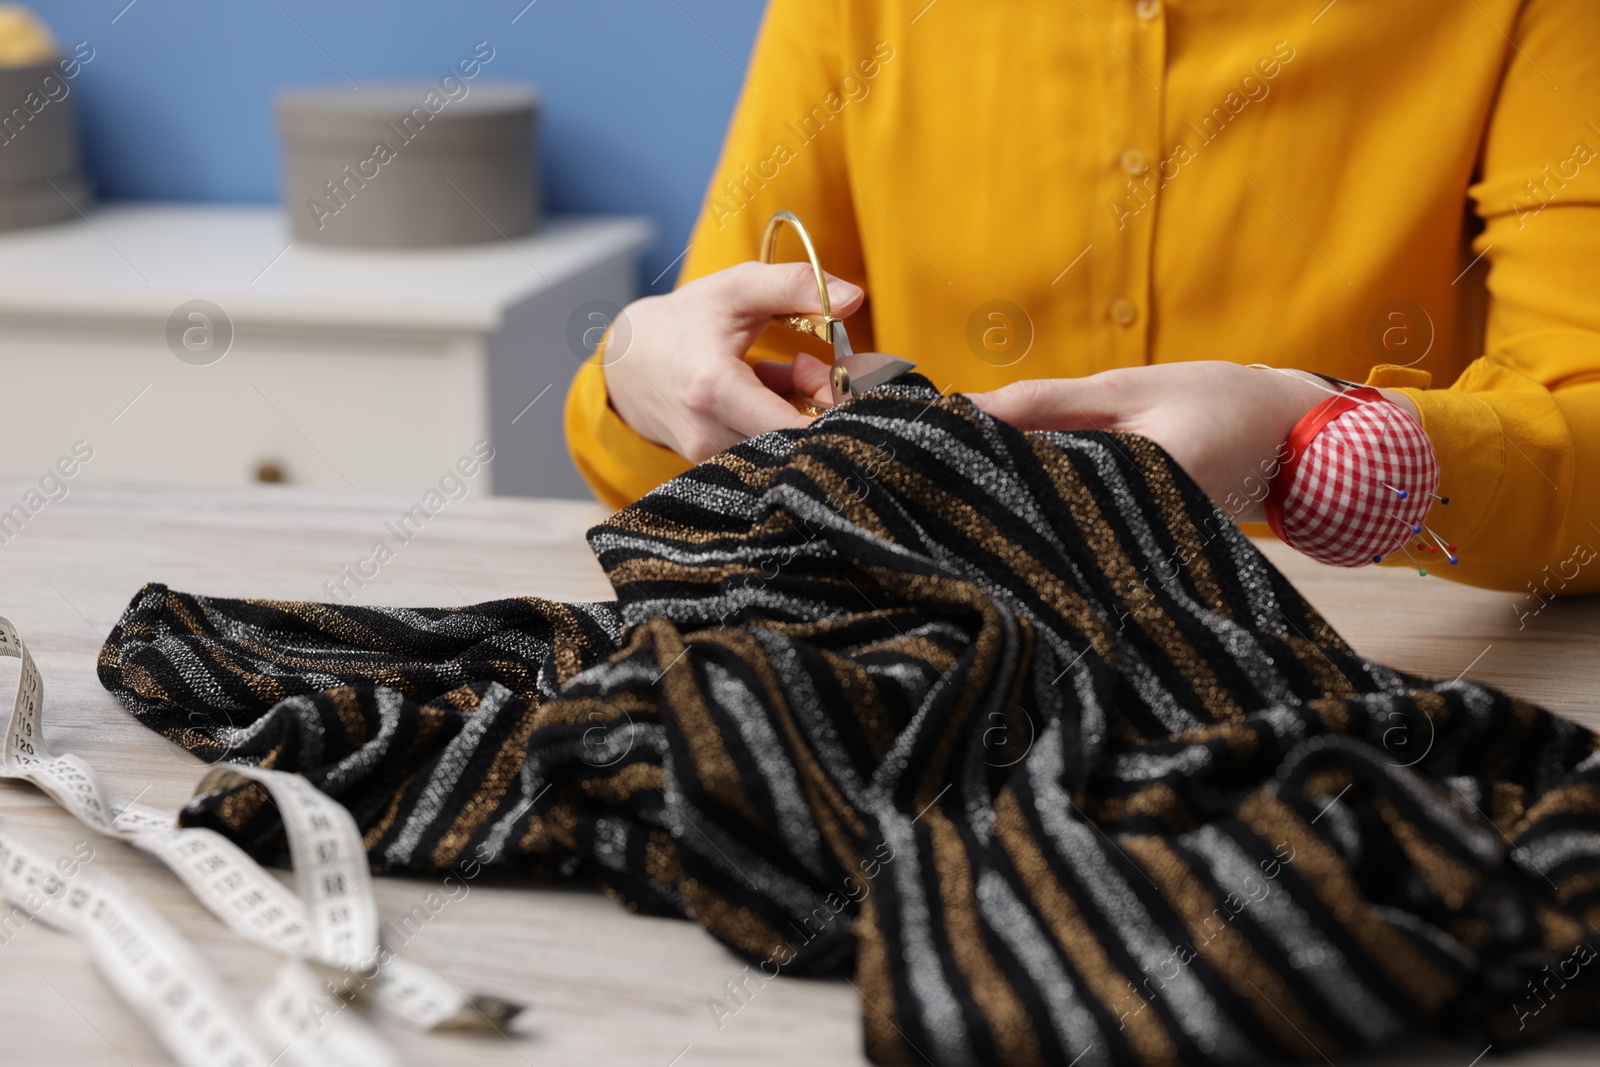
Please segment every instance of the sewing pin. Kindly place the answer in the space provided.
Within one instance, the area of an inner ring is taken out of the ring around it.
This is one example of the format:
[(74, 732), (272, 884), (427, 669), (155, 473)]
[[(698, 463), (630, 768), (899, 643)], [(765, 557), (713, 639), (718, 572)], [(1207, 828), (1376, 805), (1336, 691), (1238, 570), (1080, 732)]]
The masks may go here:
[(1424, 526), (1427, 532), (1439, 545), (1444, 550), (1451, 565), (1458, 564), (1459, 558), (1455, 553), (1455, 549), (1453, 544), (1446, 543), (1438, 534), (1429, 527)]
[(1417, 568), (1419, 576), (1426, 577), (1428, 573), (1427, 569), (1418, 564), (1416, 559), (1412, 557), (1410, 553), (1403, 544), (1400, 549), (1407, 557), (1413, 566)]
[(1450, 502), (1449, 497), (1441, 496), (1435, 493), (1429, 493), (1429, 495), (1434, 497), (1434, 499), (1438, 500), (1441, 505), (1448, 505)]
[(1410, 531), (1415, 534), (1421, 534), (1423, 527), (1420, 522), (1413, 524), (1401, 518), (1393, 513), (1388, 513), (1391, 517), (1407, 526)]
[(1408, 490), (1398, 488), (1386, 483), (1380, 483), (1395, 493), (1400, 500), (1404, 500), (1408, 498)]

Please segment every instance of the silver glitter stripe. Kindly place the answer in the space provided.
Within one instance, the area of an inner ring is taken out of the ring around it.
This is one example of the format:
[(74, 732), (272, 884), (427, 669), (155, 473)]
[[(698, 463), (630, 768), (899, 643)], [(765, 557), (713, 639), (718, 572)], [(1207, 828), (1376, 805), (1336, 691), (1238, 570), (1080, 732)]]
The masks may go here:
[[(160, 637), (151, 642), (154, 650), (173, 664), (189, 689), (196, 693), (209, 709), (241, 710), (249, 706), (230, 695), (224, 689), (221, 678), (238, 679), (230, 672), (220, 676), (218, 671), (226, 671), (220, 664), (214, 665), (197, 656), (188, 641), (170, 637)], [(203, 684), (195, 685), (200, 678), (204, 680)]]
[[(580, 738), (561, 744), (541, 746), (529, 755), (519, 772), (522, 799), (512, 808), (497, 818), (484, 837), (480, 859), (484, 862), (492, 862), (500, 856), (515, 825), (550, 788), (547, 767), (567, 769), (577, 762), (594, 755), (595, 750)], [(625, 732), (610, 731), (607, 741), (624, 736), (627, 745), (653, 755), (665, 766), (668, 747), (665, 728), (658, 724), (632, 723)]]
[(589, 602), (570, 602), (566, 605), (568, 609), (581, 616), (615, 642), (620, 641), (623, 631), (619, 609), (615, 601), (593, 601)]
[(1395, 671), (1381, 664), (1371, 660), (1361, 659), (1361, 669), (1374, 685), (1387, 691), (1398, 692), (1411, 688)]
[[(832, 530), (843, 536), (867, 543), (886, 554), (926, 564), (933, 562), (927, 555), (902, 542), (886, 540), (847, 519), (826, 502), (806, 493), (803, 489), (790, 485), (777, 485), (770, 490), (768, 496), (774, 504), (797, 516), (810, 527)], [(921, 535), (920, 539), (925, 545), (926, 537)]]
[[(1071, 556), (1064, 543), (1056, 536), (1054, 526), (1035, 498), (1017, 477), (1014, 465), (1001, 466), (996, 461), (997, 455), (977, 450), (929, 425), (917, 424), (918, 432), (900, 435), (909, 443), (925, 447), (937, 463), (974, 485), (995, 505), (994, 511), (1010, 514), (1030, 526), (1065, 557)], [(906, 426), (903, 420), (859, 415), (853, 421), (874, 426), (887, 432), (893, 432)], [(993, 439), (994, 428), (986, 424), (987, 435)]]
[(305, 742), (304, 758), (312, 764), (322, 760), (325, 739), (322, 724), (309, 695), (296, 695), (282, 700), (246, 727), (216, 726), (211, 731), (214, 741), (225, 749), (225, 753), (236, 750), (270, 729), (275, 731), (280, 728), (284, 717), (292, 717), (298, 725), (299, 731)]
[(832, 716), (823, 706), (810, 675), (803, 666), (794, 641), (784, 634), (763, 628), (752, 631), (778, 678), (792, 713), (831, 781), (853, 807), (863, 809), (869, 805), (868, 786), (861, 781), (839, 738)]
[(1054, 938), (1038, 924), (1001, 875), (991, 867), (980, 874), (977, 891), (980, 913), (989, 926), (1023, 964), (1031, 984), (1045, 1002), (1051, 1024), (1067, 1054), (1084, 1067), (1110, 1067), (1109, 1045), (1101, 1040), (1103, 1036), (1093, 1016), (1081, 999), (1076, 985), (1062, 968), (1052, 949)]
[[(717, 568), (736, 562), (744, 562), (757, 566), (779, 555), (824, 560), (836, 552), (835, 545), (820, 536), (820, 530), (816, 536), (793, 542), (768, 541), (698, 545), (654, 539), (647, 536), (624, 533), (609, 533), (597, 535), (591, 540), (591, 547), (598, 552), (630, 551), (645, 554), (654, 559), (663, 559), (687, 567)], [(805, 531), (797, 525), (792, 532), (804, 535)]]
[(1450, 956), (1465, 972), (1479, 969), (1480, 962), (1476, 955), (1463, 944), (1443, 930), (1409, 912), (1387, 905), (1368, 903), (1368, 909), (1371, 914), (1393, 925), (1404, 929), (1416, 937), (1427, 941), (1443, 954)]
[(1504, 851), (1503, 840), (1496, 831), (1481, 824), (1476, 814), (1468, 815), (1439, 795), (1421, 775), (1404, 767), (1385, 766), (1386, 776), (1393, 785), (1419, 807), (1437, 830), (1446, 831), (1461, 845), (1470, 851), (1482, 862), (1491, 864), (1500, 862)]
[(776, 813), (778, 833), (790, 852), (815, 876), (824, 877), (820, 830), (799, 786), (798, 772), (781, 744), (760, 698), (740, 679), (718, 664), (709, 662), (703, 667), (711, 697), (722, 710), (733, 718), (746, 751), (756, 765), (759, 777), (771, 796)]
[[(1242, 668), (1259, 694), (1268, 702), (1281, 702), (1292, 697), (1287, 681), (1255, 636), (1242, 626), (1199, 603), (1180, 582), (1163, 582), (1159, 575), (1161, 551), (1110, 449), (1099, 441), (1073, 438), (1073, 444), (1090, 456), (1118, 506), (1121, 517), (1131, 532), (1145, 560), (1159, 569), (1155, 576), (1181, 613), (1203, 625), (1215, 635), (1238, 667)], [(1246, 590), (1261, 598), (1267, 597), (1266, 571), (1257, 562), (1259, 573), (1252, 582), (1246, 574)], [(1244, 538), (1235, 530), (1230, 545), (1242, 551), (1245, 546), (1234, 543)], [(1253, 556), (1254, 552), (1244, 552), (1244, 556)]]
[(566, 689), (570, 691), (591, 685), (608, 695), (616, 690), (629, 689), (653, 684), (660, 678), (662, 671), (658, 664), (644, 655), (633, 655), (625, 659), (614, 661), (601, 661), (585, 669), (567, 681)]
[(1558, 835), (1526, 842), (1521, 841), (1511, 850), (1521, 866), (1541, 876), (1547, 876), (1550, 871), (1575, 858), (1600, 855), (1600, 833), (1590, 831), (1586, 832), (1570, 829)]
[(303, 758), (306, 764), (314, 766), (323, 762), (326, 737), (320, 714), (313, 700), (307, 696), (297, 696), (280, 702), (277, 708), (293, 715), (296, 723), (299, 739), (304, 746)]
[(921, 867), (911, 819), (886, 805), (876, 813), (881, 832), (894, 854), (885, 868), (893, 880), (901, 919), (898, 931), (887, 931), (891, 945), (896, 932), (900, 935), (898, 949), (905, 961), (903, 972), (912, 994), (912, 1004), (901, 1006), (902, 1011), (915, 1010), (935, 1046), (934, 1059), (942, 1064), (978, 1066), (959, 1002), (951, 987), (933, 940), (931, 916), (921, 880)]
[[(1011, 758), (1007, 752), (989, 750), (988, 739), (992, 730), (1005, 721), (1005, 686), (990, 686), (973, 712), (965, 731), (970, 736), (975, 730), (979, 735), (979, 744), (965, 743), (961, 768), (961, 794), (966, 824), (980, 846), (987, 846), (992, 837), (992, 826), (996, 816), (992, 791), (988, 782), (991, 756)], [(1019, 671), (1020, 651), (1020, 633), (1014, 617), (1009, 613), (1002, 613), (1003, 630), (1001, 648), (995, 667), (995, 676), (1007, 679), (1015, 677)]]
[(1271, 730), (1275, 737), (1292, 741), (1303, 741), (1310, 736), (1310, 728), (1304, 712), (1304, 704), (1298, 701), (1291, 704), (1276, 704), (1266, 708), (1251, 712), (1250, 718), (1259, 722)]
[(1127, 641), (1113, 642), (1114, 664), (1131, 684), (1133, 690), (1166, 730), (1172, 733), (1180, 733), (1199, 728), (1206, 723), (1178, 703), (1177, 696), (1164, 686), (1140, 654)]
[(1175, 774), (1190, 778), (1214, 762), (1214, 757), (1210, 749), (1191, 747), (1175, 753), (1120, 753), (1114, 756), (1112, 762), (1112, 773), (1117, 779), (1130, 782), (1151, 780)]
[[(1027, 764), (1029, 781), (1035, 795), (1037, 814), (1058, 856), (1066, 862), (1074, 880), (1087, 891), (1101, 920), (1114, 930), (1119, 941), (1147, 974), (1152, 974), (1173, 958), (1177, 948), (1151, 917), (1120, 874), (1110, 864), (1098, 833), (1067, 814), (1072, 808), (1071, 798), (1058, 785), (1062, 768), (1059, 725), (1053, 722)], [(1259, 1052), (1231, 1022), (1194, 974), (1183, 968), (1160, 989), (1180, 1027), (1204, 1054), (1223, 1060), (1243, 1061), (1258, 1058)], [(1073, 894), (1091, 929), (1097, 924), (1085, 900)]]
[(791, 455), (794, 449), (796, 438), (795, 431), (777, 430), (758, 435), (749, 439), (743, 447), (748, 447), (774, 458), (785, 459)]
[(660, 729), (659, 725), (637, 723), (625, 711), (623, 721), (619, 724), (614, 720), (606, 724), (597, 723), (584, 731), (578, 743), (579, 759), (590, 766), (601, 769), (612, 766), (628, 756), (641, 736), (642, 732)]
[(417, 609), (379, 605), (361, 608), (406, 627), (417, 634), (452, 637), (466, 637), (489, 632), (497, 621), (487, 616), (479, 616), (469, 612), (452, 612), (436, 618), (430, 618)]
[(1337, 798), (1328, 802), (1317, 818), (1337, 848), (1353, 867), (1361, 862), (1363, 841), (1357, 815), (1343, 799)]
[(1302, 976), (1317, 992), (1344, 1024), (1371, 1044), (1400, 1035), (1406, 1024), (1350, 974), (1350, 964), (1338, 948), (1324, 937), (1303, 909), (1294, 903), (1287, 891), (1269, 881), (1234, 840), (1208, 826), (1183, 837), (1181, 842), (1206, 861), (1215, 882), (1247, 899), (1246, 878), (1266, 884), (1270, 890), (1259, 900), (1251, 900), (1232, 921), (1250, 920), (1287, 954), (1290, 967)]
[(737, 612), (754, 607), (776, 612), (795, 613), (811, 622), (819, 622), (854, 614), (854, 609), (810, 597), (797, 596), (782, 589), (775, 589), (763, 583), (750, 583), (727, 591), (715, 599), (702, 599), (689, 602), (676, 598), (653, 599), (630, 602), (626, 613), (630, 626), (639, 625), (652, 619), (663, 618), (680, 625), (705, 626), (725, 617), (732, 618)]
[(462, 727), (439, 754), (433, 768), (397, 837), (385, 850), (385, 858), (399, 864), (409, 863), (425, 831), (432, 827), (449, 800), (464, 770), (477, 750), (485, 734), (495, 723), (504, 708), (523, 706), (520, 701), (512, 701), (511, 691), (497, 682), (488, 687), (475, 713), (466, 719)]
[[(1108, 716), (1101, 703), (1090, 668), (1081, 660), (1070, 668), (1073, 672), (1071, 681), (1077, 700), (1078, 729), (1080, 738), (1078, 760), (1080, 766), (1095, 766), (1102, 758), (1108, 727)], [(1065, 711), (1066, 700), (1063, 693), (1060, 704), (1056, 705), (1050, 721), (1055, 722)], [(1046, 688), (1042, 677), (1037, 681), (1041, 688)], [(1054, 691), (1054, 681), (1047, 687)]]
[(922, 688), (931, 681), (931, 671), (921, 664), (909, 661), (898, 661), (884, 664), (862, 665), (867, 673), (876, 680), (891, 682), (908, 695)]
[(336, 796), (353, 779), (365, 778), (370, 772), (372, 767), (386, 757), (399, 726), (405, 698), (395, 690), (379, 686), (371, 694), (380, 722), (378, 732), (368, 741), (344, 757), (328, 771), (319, 786), (324, 791)]
[(764, 895), (795, 916), (810, 913), (822, 904), (825, 894), (797, 880), (788, 872), (768, 862), (762, 854), (753, 852), (725, 833), (721, 824), (708, 818), (685, 799), (680, 779), (669, 773), (665, 792), (664, 818), (680, 849), (694, 853), (751, 891)]
[(874, 799), (874, 806), (888, 806), (888, 799), (893, 793), (897, 784), (910, 765), (910, 754), (917, 745), (926, 727), (927, 720), (941, 693), (950, 687), (949, 672), (939, 677), (928, 689), (918, 707), (896, 737), (892, 746), (872, 773), (868, 787)]
[(1224, 540), (1229, 558), (1238, 576), (1251, 612), (1251, 624), (1257, 631), (1281, 633), (1285, 618), (1272, 586), (1266, 560), (1237, 526), (1219, 507), (1215, 511), (1224, 521), (1217, 536)]
[(675, 479), (664, 484), (653, 495), (663, 500), (670, 500), (743, 521), (754, 522), (760, 518), (764, 509), (761, 495), (747, 489), (726, 487), (692, 479)]
[(1568, 772), (1563, 763), (1563, 752), (1571, 746), (1575, 740), (1584, 736), (1588, 732), (1575, 722), (1556, 716), (1551, 716), (1550, 732), (1553, 736), (1544, 746), (1537, 761), (1534, 779), (1534, 789), (1539, 792), (1550, 791), (1567, 778)]
[(629, 825), (626, 821), (608, 816), (602, 816), (596, 820), (594, 851), (599, 863), (619, 873), (627, 873), (627, 854)]

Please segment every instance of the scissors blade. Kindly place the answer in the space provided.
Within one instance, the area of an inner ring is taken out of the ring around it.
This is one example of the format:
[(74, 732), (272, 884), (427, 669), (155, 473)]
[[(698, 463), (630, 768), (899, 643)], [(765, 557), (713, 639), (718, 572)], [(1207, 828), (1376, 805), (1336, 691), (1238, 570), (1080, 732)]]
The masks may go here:
[(849, 375), (851, 393), (858, 393), (879, 386), (915, 368), (914, 363), (899, 357), (877, 352), (864, 352), (851, 355), (835, 361), (840, 365), (844, 366)]

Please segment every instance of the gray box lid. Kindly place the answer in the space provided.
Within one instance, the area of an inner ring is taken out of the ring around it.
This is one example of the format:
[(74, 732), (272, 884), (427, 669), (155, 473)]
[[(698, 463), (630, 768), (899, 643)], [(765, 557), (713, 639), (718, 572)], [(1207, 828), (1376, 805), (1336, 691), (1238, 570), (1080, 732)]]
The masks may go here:
[(457, 97), (446, 95), (437, 82), (380, 84), (356, 90), (344, 85), (286, 91), (277, 98), (277, 117), (283, 136), (290, 145), (351, 146), (378, 139), (393, 141), (405, 131), (424, 129), (427, 135), (408, 143), (407, 151), (473, 151), (491, 153), (527, 144), (538, 105), (537, 93), (530, 87), (519, 83), (459, 81), (467, 92)]

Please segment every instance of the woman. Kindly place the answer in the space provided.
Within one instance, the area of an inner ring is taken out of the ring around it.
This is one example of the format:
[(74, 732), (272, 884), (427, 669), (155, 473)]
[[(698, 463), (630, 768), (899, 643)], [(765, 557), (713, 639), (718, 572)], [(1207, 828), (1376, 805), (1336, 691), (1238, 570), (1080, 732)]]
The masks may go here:
[(1305, 416), (1329, 397), (1325, 376), (1370, 384), (1425, 430), (1439, 473), (1422, 539), (1461, 561), (1434, 571), (1481, 587), (1573, 593), (1600, 590), (1600, 425), (1600, 23), (1593, 0), (1431, 0), (1381, 8), (1356, 0), (1217, 6), (1186, 0), (1017, 0), (1012, 3), (772, 0), (677, 291), (630, 305), (627, 334), (579, 373), (567, 401), (567, 432), (575, 460), (601, 498), (617, 506), (744, 437), (809, 421), (783, 398), (825, 389), (824, 364), (799, 353), (813, 343), (768, 324), (775, 313), (819, 310), (807, 267), (753, 264), (767, 217), (787, 207), (809, 224), (856, 350), (876, 349), (909, 357), (934, 384), (1026, 429), (1121, 429), (1151, 436), (1240, 522), (1262, 517), (1255, 485)]

